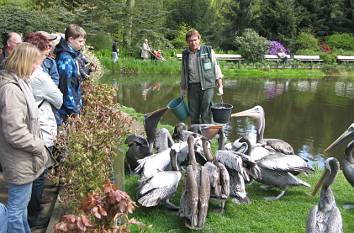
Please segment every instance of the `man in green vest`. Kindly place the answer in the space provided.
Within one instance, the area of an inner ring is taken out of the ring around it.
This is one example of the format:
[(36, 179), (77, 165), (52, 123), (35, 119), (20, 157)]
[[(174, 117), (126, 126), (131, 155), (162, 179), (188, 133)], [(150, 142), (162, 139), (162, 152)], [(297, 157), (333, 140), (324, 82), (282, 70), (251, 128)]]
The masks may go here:
[(201, 36), (197, 30), (191, 29), (186, 34), (186, 39), (189, 48), (183, 51), (182, 56), (182, 71), (180, 89), (180, 94), (183, 98), (188, 90), (188, 103), (191, 119), (191, 124), (205, 124), (212, 123), (212, 118), (210, 109), (214, 93), (214, 88), (218, 87), (219, 94), (223, 95), (222, 74), (221, 69), (217, 63), (214, 52), (210, 46), (200, 45)]

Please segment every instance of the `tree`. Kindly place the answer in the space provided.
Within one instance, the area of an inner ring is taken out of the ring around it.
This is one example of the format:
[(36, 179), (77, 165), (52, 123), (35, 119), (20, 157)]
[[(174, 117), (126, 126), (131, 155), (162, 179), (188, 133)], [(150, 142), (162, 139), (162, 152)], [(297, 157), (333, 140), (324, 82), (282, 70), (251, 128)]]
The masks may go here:
[(229, 4), (225, 4), (221, 10), (224, 18), (223, 19), (224, 22), (222, 47), (225, 49), (235, 49), (234, 44), (229, 38), (231, 38), (236, 34), (240, 34), (247, 28), (252, 28), (257, 31), (259, 27), (260, 22), (259, 20), (260, 14), (261, 0), (241, 0), (237, 1), (230, 1)]
[(294, 37), (297, 35), (297, 30), (298, 20), (297, 15), (298, 15), (297, 11), (295, 7), (295, 0), (264, 0), (262, 5), (262, 9), (261, 22), (262, 27), (259, 33), (267, 38), (271, 40), (277, 40), (289, 45)]
[(241, 54), (245, 59), (250, 61), (253, 62), (257, 61), (262, 60), (264, 55), (267, 51), (269, 46), (269, 41), (265, 38), (261, 36), (259, 36), (257, 32), (256, 32), (252, 29), (245, 29), (241, 36), (237, 36), (236, 35), (234, 43), (238, 48)]

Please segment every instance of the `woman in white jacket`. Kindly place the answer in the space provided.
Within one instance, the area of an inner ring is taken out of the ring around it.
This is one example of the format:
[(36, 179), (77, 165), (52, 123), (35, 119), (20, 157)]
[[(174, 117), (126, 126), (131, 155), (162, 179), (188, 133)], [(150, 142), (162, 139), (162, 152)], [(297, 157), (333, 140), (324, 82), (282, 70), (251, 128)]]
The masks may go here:
[[(42, 67), (38, 67), (33, 73), (30, 78), (30, 82), (35, 100), (39, 110), (39, 122), (44, 144), (50, 151), (52, 151), (57, 135), (57, 126), (54, 113), (52, 108), (59, 109), (63, 102), (63, 96), (61, 92), (49, 75), (49, 74), (43, 71)], [(45, 170), (42, 175), (33, 182), (31, 199), (28, 206), (28, 222), (32, 229), (42, 228), (46, 226), (48, 222), (48, 219), (39, 219), (40, 211), (40, 204), (42, 197), (47, 170)], [(34, 33), (29, 33), (24, 40), (25, 41), (34, 44), (42, 53), (45, 58), (51, 50), (50, 42), (45, 36), (40, 33), (36, 32)]]

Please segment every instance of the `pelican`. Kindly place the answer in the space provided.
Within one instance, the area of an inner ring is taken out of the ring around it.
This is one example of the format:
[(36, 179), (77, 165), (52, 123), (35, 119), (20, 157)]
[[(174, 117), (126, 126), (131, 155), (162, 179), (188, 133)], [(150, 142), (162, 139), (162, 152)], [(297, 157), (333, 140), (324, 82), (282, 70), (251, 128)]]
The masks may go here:
[(153, 143), (155, 142), (158, 152), (162, 151), (172, 146), (173, 142), (172, 138), (167, 129), (159, 129), (156, 134), (156, 128), (159, 121), (165, 112), (166, 112), (167, 108), (162, 108), (150, 113), (144, 115), (144, 127), (147, 135), (147, 139), (141, 136), (133, 134), (128, 136), (125, 141), (129, 148), (126, 153), (126, 163), (130, 173), (140, 165), (137, 161), (151, 155), (153, 148)]
[(339, 233), (343, 232), (342, 225), (342, 218), (339, 210), (336, 204), (335, 199), (331, 190), (330, 186), (334, 181), (336, 176), (339, 169), (339, 163), (337, 159), (331, 157), (326, 160), (325, 165), (325, 170), (322, 176), (316, 186), (312, 194), (315, 195), (322, 184), (319, 203), (311, 209), (308, 216), (307, 222), (306, 233)]
[(181, 176), (181, 172), (178, 171), (177, 160), (177, 154), (175, 150), (171, 148), (170, 152), (171, 162), (171, 166), (173, 171), (162, 171), (155, 174), (151, 177), (141, 180), (138, 190), (138, 203), (146, 207), (150, 207), (159, 205), (160, 203), (164, 203), (167, 207), (174, 210), (178, 210), (178, 208), (168, 200), (176, 192)]
[(158, 172), (168, 170), (171, 163), (170, 156), (171, 150), (175, 150), (177, 154), (178, 159), (184, 161), (187, 157), (188, 151), (188, 147), (187, 142), (181, 142), (179, 143), (173, 143), (172, 147), (160, 152), (146, 157), (137, 161), (139, 165), (135, 168), (134, 172), (141, 175), (141, 179), (145, 179), (146, 178), (151, 177)]
[(231, 117), (240, 117), (247, 116), (257, 120), (257, 125), (256, 123), (257, 131), (257, 138), (256, 142), (259, 144), (264, 145), (266, 149), (270, 149), (271, 150), (280, 152), (284, 154), (294, 154), (294, 151), (291, 145), (281, 139), (264, 139), (265, 121), (265, 113), (263, 107), (262, 107), (258, 105), (250, 109), (240, 112), (232, 114)]
[(255, 180), (263, 184), (277, 187), (281, 189), (281, 193), (277, 196), (273, 197), (265, 197), (266, 200), (271, 201), (280, 199), (284, 195), (287, 190), (289, 186), (302, 186), (309, 187), (311, 186), (294, 175), (294, 173), (305, 173), (313, 170), (302, 157), (291, 155), (285, 155), (278, 152), (271, 154), (256, 162), (261, 171), (260, 178), (256, 178)]
[(125, 141), (125, 144), (128, 144), (129, 147), (126, 153), (126, 164), (128, 168), (130, 173), (134, 172), (133, 171), (139, 164), (136, 160), (142, 159), (150, 155), (150, 151), (148, 143), (146, 139), (140, 136), (136, 135), (133, 134), (128, 136)]
[[(350, 183), (353, 188), (354, 186), (354, 160), (352, 156), (352, 152), (354, 145), (354, 140), (352, 140), (346, 146), (344, 158), (342, 162), (342, 167), (343, 173), (348, 182)], [(353, 139), (354, 137), (354, 123), (352, 123), (343, 133), (343, 134), (338, 137), (332, 144), (325, 149), (325, 152), (329, 150), (337, 145), (342, 143), (347, 139)], [(354, 207), (353, 205), (345, 205), (343, 206), (345, 209), (349, 209)]]
[(210, 183), (207, 168), (205, 167), (201, 167), (197, 162), (195, 158), (194, 143), (194, 138), (190, 135), (187, 140), (188, 141), (189, 155), (189, 164), (186, 170), (186, 177), (184, 190), (181, 197), (180, 204), (180, 208), (179, 212), (181, 216), (185, 218), (185, 226), (190, 229), (196, 230), (204, 228), (205, 220), (207, 215), (209, 198), (210, 196)]
[(258, 167), (254, 161), (248, 156), (242, 153), (228, 150), (218, 150), (216, 153), (216, 160), (225, 165), (229, 173), (230, 179), (230, 196), (232, 196), (235, 203), (240, 204), (246, 204), (251, 202), (247, 194), (246, 189), (245, 183), (250, 181), (250, 177), (257, 177), (260, 175), (260, 171)]
[(221, 211), (219, 212), (223, 213), (224, 211), (225, 204), (230, 194), (230, 177), (228, 172), (226, 168), (223, 164), (219, 162), (214, 159), (210, 150), (209, 144), (208, 140), (204, 139), (202, 141), (204, 153), (206, 158), (207, 158), (208, 162), (204, 164), (204, 168), (205, 166), (207, 168), (210, 182), (211, 189), (210, 194), (210, 198), (213, 198), (219, 200), (221, 205)]
[(151, 154), (153, 150), (153, 146), (156, 138), (156, 130), (158, 123), (163, 115), (164, 115), (168, 108), (167, 107), (163, 107), (165, 108), (158, 109), (150, 113), (146, 114), (144, 114), (144, 128), (146, 133), (147, 139), (149, 146), (150, 152)]
[[(306, 173), (313, 170), (307, 163), (306, 161), (299, 156), (289, 155), (285, 155), (279, 152), (272, 152), (272, 153), (259, 160), (255, 161), (260, 171), (260, 175), (257, 174), (255, 170), (249, 172), (250, 176), (255, 180), (267, 186), (274, 186), (280, 188), (282, 191), (278, 196), (274, 197), (265, 197), (265, 199), (270, 201), (277, 200), (283, 196), (287, 190), (288, 186), (296, 186), (303, 185), (303, 186), (310, 187), (310, 185), (295, 176), (301, 173)], [(250, 144), (248, 140), (244, 138), (240, 138), (233, 143), (231, 148), (234, 152), (240, 150), (243, 152), (249, 152)]]

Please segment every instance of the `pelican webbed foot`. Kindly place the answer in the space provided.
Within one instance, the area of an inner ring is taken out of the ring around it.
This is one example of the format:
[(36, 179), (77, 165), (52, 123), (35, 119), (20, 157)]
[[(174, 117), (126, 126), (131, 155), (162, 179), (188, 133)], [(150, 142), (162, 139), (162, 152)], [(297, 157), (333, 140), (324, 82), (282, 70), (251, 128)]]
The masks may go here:
[(164, 206), (168, 209), (175, 211), (178, 211), (179, 209), (179, 207), (172, 203), (171, 203), (169, 199), (167, 199), (164, 204)]
[(239, 197), (236, 197), (232, 198), (232, 200), (234, 203), (239, 205), (244, 204), (250, 204), (251, 202), (251, 201), (248, 196), (247, 196), (243, 198)]
[(277, 196), (273, 196), (265, 197), (263, 198), (267, 201), (273, 201), (278, 200), (285, 194), (286, 190), (282, 190), (280, 194)]

